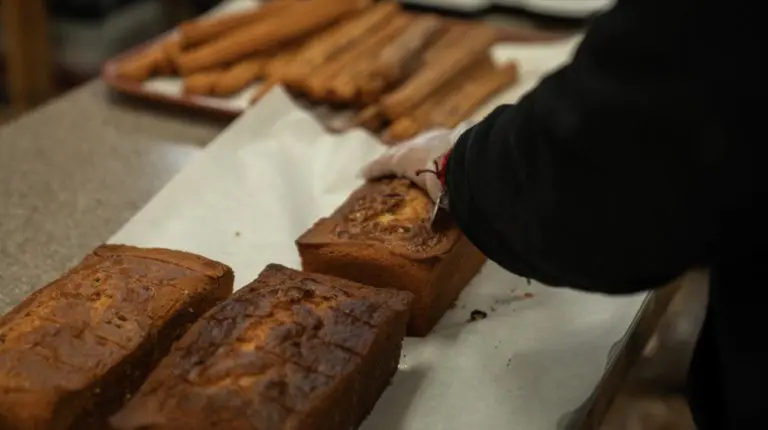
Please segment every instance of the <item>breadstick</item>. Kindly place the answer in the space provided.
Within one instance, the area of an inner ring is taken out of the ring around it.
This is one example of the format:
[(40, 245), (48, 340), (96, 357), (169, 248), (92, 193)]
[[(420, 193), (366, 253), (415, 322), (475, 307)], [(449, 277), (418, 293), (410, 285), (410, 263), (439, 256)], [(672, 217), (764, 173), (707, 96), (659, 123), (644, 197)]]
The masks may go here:
[(170, 69), (170, 73), (175, 73), (177, 69), (177, 63), (183, 52), (181, 39), (177, 36), (172, 38), (164, 43), (163, 46), (164, 51), (167, 58), (167, 65)]
[(291, 4), (287, 1), (273, 1), (264, 4), (257, 9), (230, 13), (221, 16), (201, 18), (194, 20), (185, 22), (180, 24), (178, 30), (180, 41), (180, 47), (184, 48), (188, 48), (199, 45), (212, 40), (219, 36), (243, 26), (256, 22), (270, 16), (271, 14), (278, 13)]
[[(443, 86), (440, 90), (434, 93), (427, 99), (415, 110), (409, 114), (393, 121), (386, 131), (383, 139), (388, 142), (397, 142), (411, 138), (429, 127), (429, 116), (430, 112), (446, 99), (449, 93), (457, 89), (457, 85), (448, 84)], [(465, 79), (464, 75), (458, 75), (457, 78)]]
[(496, 31), (486, 26), (477, 26), (471, 31), (460, 29), (453, 29), (443, 38), (453, 42), (450, 48), (442, 49), (447, 44), (438, 44), (440, 50), (439, 54), (426, 61), (423, 67), (393, 92), (386, 95), (382, 98), (381, 105), (383, 112), (391, 119), (402, 117), (415, 107), (433, 92), (474, 61), (479, 57), (486, 54), (487, 50), (496, 41)]
[(440, 88), (416, 108), (413, 112), (394, 121), (386, 132), (385, 140), (398, 142), (409, 138), (429, 128), (438, 127), (453, 128), (468, 117), (487, 99), (502, 88), (513, 83), (517, 78), (517, 68), (515, 64), (510, 64), (497, 68), (488, 56), (468, 67), (467, 71), (456, 76)]
[(376, 57), (367, 76), (357, 76), (363, 102), (368, 103), (375, 102), (387, 88), (402, 81), (418, 63), (423, 52), (436, 35), (443, 29), (443, 20), (435, 16), (424, 16), (416, 19), (407, 30), (399, 36)]
[(374, 54), (374, 58), (365, 62), (365, 66), (357, 70), (352, 70), (340, 76), (335, 83), (335, 91), (339, 93), (341, 97), (354, 91), (356, 99), (363, 104), (369, 104), (377, 102), (385, 90), (402, 81), (419, 62), (422, 52), (430, 41), (443, 27), (442, 20), (434, 16), (423, 16), (417, 18), (407, 29), (397, 36), (382, 50)]
[(368, 44), (359, 46), (357, 52), (348, 62), (344, 63), (344, 67), (334, 72), (334, 76), (329, 77), (329, 85), (324, 91), (333, 102), (355, 103), (360, 100), (360, 90), (359, 81), (365, 79), (360, 77), (368, 75), (379, 53), (387, 47), (398, 35), (403, 33), (416, 18), (409, 15), (401, 15), (397, 20), (387, 25), (381, 30), (379, 35), (369, 38)]
[(504, 88), (515, 83), (518, 78), (518, 69), (516, 63), (510, 63), (499, 67), (494, 67), (489, 73), (475, 74), (463, 85), (433, 110), (429, 116), (429, 126), (452, 128), (456, 126), (466, 119), (490, 97)]
[(268, 80), (278, 83), (284, 83), (289, 69), (300, 51), (306, 42), (306, 39), (302, 39), (294, 42), (283, 48), (275, 55), (267, 61), (264, 73)]
[(255, 53), (263, 52), (321, 29), (349, 14), (361, 10), (370, 4), (371, 0), (308, 0), (310, 1), (292, 2), (284, 11), (272, 15), (255, 23), (233, 31), (209, 43), (182, 54), (178, 64), (179, 72), (184, 75), (234, 62)]
[(220, 78), (222, 74), (222, 70), (210, 70), (208, 71), (199, 72), (185, 78), (183, 83), (184, 87), (183, 92), (190, 95), (211, 95), (213, 92), (214, 85)]
[(372, 131), (378, 131), (383, 125), (385, 118), (377, 105), (370, 105), (360, 111), (356, 117), (352, 120), (352, 124), (356, 126), (361, 126)]
[(122, 78), (138, 82), (143, 82), (159, 71), (166, 58), (165, 54), (161, 46), (153, 46), (127, 59), (118, 64), (117, 75)]
[(178, 37), (172, 37), (159, 43), (158, 47), (162, 54), (158, 59), (158, 63), (156, 68), (155, 73), (161, 75), (170, 75), (174, 74), (175, 70), (174, 60), (181, 51), (180, 42)]
[(486, 55), (481, 58), (455, 76), (431, 94), (412, 111), (408, 114), (393, 121), (385, 135), (385, 140), (398, 142), (414, 136), (430, 126), (430, 115), (454, 94), (470, 81), (492, 73), (495, 67), (490, 57)]
[(298, 86), (307, 79), (314, 69), (329, 60), (367, 34), (373, 31), (387, 20), (393, 17), (401, 10), (399, 4), (392, 2), (382, 2), (354, 17), (338, 25), (319, 35), (305, 46), (297, 55), (295, 60), (287, 72), (286, 81), (288, 85)]
[(301, 47), (304, 41), (298, 41), (284, 49), (277, 55), (268, 61), (265, 67), (265, 75), (267, 79), (256, 91), (252, 96), (250, 100), (251, 104), (255, 104), (275, 86), (283, 83), (287, 70)]
[(456, 22), (444, 21), (447, 30), (423, 55), (425, 62), (429, 62), (434, 61), (456, 47), (456, 44), (460, 42), (473, 31), (477, 31), (480, 25), (476, 24), (472, 24), (462, 21)]
[(400, 32), (404, 30), (413, 18), (408, 15), (400, 15), (377, 31), (360, 40), (343, 52), (339, 56), (316, 71), (310, 77), (303, 85), (303, 90), (312, 98), (319, 100), (327, 100), (330, 94), (334, 79), (347, 68), (354, 67), (354, 63), (363, 60), (366, 54), (374, 53)]
[(259, 79), (264, 77), (269, 58), (265, 56), (258, 56), (243, 61), (233, 66), (221, 74), (219, 78), (214, 84), (213, 93), (219, 96), (229, 96), (238, 93), (252, 83)]
[(382, 140), (387, 143), (392, 144), (403, 141), (415, 136), (423, 129), (423, 125), (414, 116), (407, 116), (398, 119), (391, 123), (391, 124), (386, 130)]

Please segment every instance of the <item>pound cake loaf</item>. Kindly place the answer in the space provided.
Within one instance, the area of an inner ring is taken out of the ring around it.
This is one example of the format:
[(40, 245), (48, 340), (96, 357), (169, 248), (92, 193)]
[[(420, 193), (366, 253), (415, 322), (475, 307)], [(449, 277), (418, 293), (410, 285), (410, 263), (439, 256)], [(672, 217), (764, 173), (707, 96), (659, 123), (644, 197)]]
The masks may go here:
[(0, 319), (0, 430), (72, 430), (105, 429), (110, 415), (119, 409), (138, 388), (152, 369), (170, 349), (171, 345), (198, 317), (230, 295), (233, 287), (233, 272), (228, 266), (199, 256), (177, 251), (106, 245), (97, 248), (78, 265), (63, 276), (37, 291)]
[(306, 274), (277, 265), (269, 265), (255, 281), (203, 316), (175, 346), (129, 403), (110, 420), (116, 430), (204, 430), (217, 429), (240, 430), (354, 430), (367, 416), (397, 370), (411, 296), (405, 292), (377, 289), (322, 275)]
[(341, 277), (375, 287), (400, 289), (414, 293), (414, 298), (408, 330), (410, 336), (424, 336), (428, 334), (485, 262), (485, 258), (461, 233), (454, 224), (435, 233), (428, 225), (433, 203), (425, 193), (406, 179), (385, 179), (365, 184), (357, 190), (330, 217), (321, 219), (296, 241), (304, 270)]

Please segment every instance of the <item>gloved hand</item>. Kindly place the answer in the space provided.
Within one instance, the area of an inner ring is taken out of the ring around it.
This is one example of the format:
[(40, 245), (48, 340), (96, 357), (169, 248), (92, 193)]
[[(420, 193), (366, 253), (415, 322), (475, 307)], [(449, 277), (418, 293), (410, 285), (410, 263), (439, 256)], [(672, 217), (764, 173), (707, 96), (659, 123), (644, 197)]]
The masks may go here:
[(472, 126), (473, 122), (464, 122), (452, 130), (446, 129), (437, 129), (425, 132), (410, 140), (401, 143), (389, 149), (379, 157), (364, 167), (361, 173), (365, 179), (370, 180), (392, 175), (407, 178), (426, 191), (435, 202), (443, 191), (437, 174), (425, 172), (428, 170), (435, 173), (437, 160), (451, 149), (462, 133)]

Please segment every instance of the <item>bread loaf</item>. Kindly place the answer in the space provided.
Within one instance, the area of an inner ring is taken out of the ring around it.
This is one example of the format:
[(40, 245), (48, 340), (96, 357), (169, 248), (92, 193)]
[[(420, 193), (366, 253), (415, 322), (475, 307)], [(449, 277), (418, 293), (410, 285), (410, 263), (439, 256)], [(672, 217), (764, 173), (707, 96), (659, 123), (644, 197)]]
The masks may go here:
[(425, 193), (405, 179), (387, 179), (366, 184), (356, 191), (331, 216), (320, 220), (296, 241), (304, 270), (336, 276), (376, 287), (405, 290), (414, 294), (408, 333), (414, 337), (428, 334), (485, 262), (484, 256), (463, 236), (455, 225), (439, 232), (432, 232), (428, 221), (434, 204)]
[(111, 423), (117, 430), (206, 430), (215, 429), (238, 430), (347, 430), (356, 428), (369, 413), (397, 369), (411, 295), (403, 292), (370, 288), (348, 281), (320, 275), (305, 274), (277, 265), (270, 265), (254, 281), (200, 319), (176, 345), (126, 407), (112, 418)]
[(123, 405), (179, 336), (203, 313), (227, 297), (232, 292), (233, 272), (228, 266), (195, 255), (176, 251), (107, 245), (98, 248), (68, 273), (37, 291), (0, 319), (0, 430), (82, 430), (106, 428), (106, 419)]

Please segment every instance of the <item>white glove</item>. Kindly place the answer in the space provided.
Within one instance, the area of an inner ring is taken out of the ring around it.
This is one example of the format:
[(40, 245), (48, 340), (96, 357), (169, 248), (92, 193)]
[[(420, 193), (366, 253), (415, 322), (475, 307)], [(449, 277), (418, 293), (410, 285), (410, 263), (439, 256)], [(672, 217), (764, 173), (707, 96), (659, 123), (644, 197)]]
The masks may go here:
[(423, 173), (427, 170), (435, 172), (435, 162), (443, 155), (451, 149), (462, 133), (472, 126), (472, 122), (464, 122), (452, 130), (446, 129), (437, 129), (425, 132), (410, 140), (398, 144), (387, 151), (364, 167), (361, 173), (366, 180), (371, 180), (392, 175), (407, 178), (426, 191), (435, 202), (443, 190), (436, 173)]

